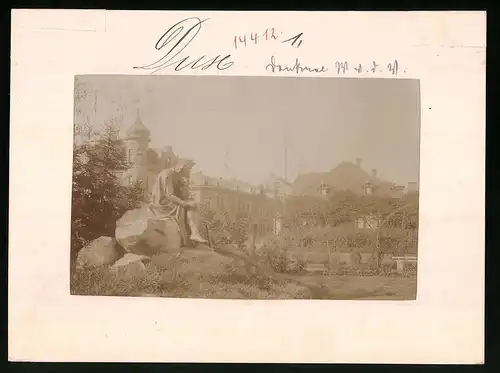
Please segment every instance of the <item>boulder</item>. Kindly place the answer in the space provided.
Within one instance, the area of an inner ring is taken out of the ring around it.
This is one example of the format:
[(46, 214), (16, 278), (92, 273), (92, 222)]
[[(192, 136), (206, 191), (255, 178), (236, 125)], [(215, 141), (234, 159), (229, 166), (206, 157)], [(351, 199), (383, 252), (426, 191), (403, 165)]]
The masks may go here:
[(128, 253), (114, 263), (110, 268), (112, 270), (116, 270), (120, 268), (123, 268), (132, 264), (139, 266), (139, 267), (144, 269), (145, 268), (144, 263), (150, 261), (151, 259), (150, 257), (143, 255), (139, 255), (131, 253)]
[(76, 264), (77, 268), (83, 268), (81, 267), (91, 266), (95, 267), (109, 265), (113, 263), (120, 258), (120, 251), (114, 238), (102, 236), (92, 241), (91, 243), (80, 250), (77, 257)]
[(172, 219), (163, 220), (157, 219), (147, 205), (127, 212), (117, 221), (115, 235), (117, 242), (124, 248), (126, 252), (141, 255), (145, 255), (150, 256), (158, 253), (175, 251), (179, 251), (181, 244), (181, 238), (178, 224)]

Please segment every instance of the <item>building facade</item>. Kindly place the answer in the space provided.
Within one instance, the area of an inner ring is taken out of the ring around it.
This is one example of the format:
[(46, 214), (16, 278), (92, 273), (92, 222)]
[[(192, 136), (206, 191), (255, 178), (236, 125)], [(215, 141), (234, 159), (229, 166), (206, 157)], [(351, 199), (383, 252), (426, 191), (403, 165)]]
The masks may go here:
[(271, 193), (262, 185), (257, 186), (234, 179), (213, 178), (203, 174), (202, 172), (196, 172), (191, 174), (191, 181), (190, 190), (191, 198), (212, 209), (217, 212), (226, 214), (229, 219), (234, 220), (239, 216), (243, 215), (249, 217), (249, 231), (255, 233), (255, 239), (279, 233), (280, 227), (281, 228), (279, 214), (282, 210), (283, 202), (273, 193)]
[(249, 230), (255, 232), (257, 238), (275, 234), (277, 227), (276, 216), (280, 209), (281, 202), (275, 199), (259, 193), (253, 193), (215, 185), (191, 185), (190, 190), (191, 198), (219, 213), (224, 213), (231, 220), (236, 220), (237, 217), (242, 215), (249, 217)]

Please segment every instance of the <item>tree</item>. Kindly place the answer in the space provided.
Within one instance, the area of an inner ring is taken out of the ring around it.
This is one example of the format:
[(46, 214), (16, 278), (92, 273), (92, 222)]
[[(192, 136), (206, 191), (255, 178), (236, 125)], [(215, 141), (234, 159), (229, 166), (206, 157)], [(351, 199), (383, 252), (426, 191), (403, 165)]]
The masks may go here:
[(402, 254), (406, 254), (410, 245), (417, 246), (418, 224), (418, 193), (411, 193), (404, 197), (395, 201), (391, 206), (392, 208), (385, 212), (375, 230), (376, 235), (373, 247), (373, 251), (376, 256), (376, 265), (379, 269), (384, 254), (391, 251)]
[(83, 135), (86, 141), (80, 144), (75, 141), (74, 145), (73, 162), (72, 199), (71, 256), (72, 262), (76, 257), (78, 251), (89, 242), (101, 236), (114, 236), (116, 225), (116, 220), (129, 210), (138, 207), (143, 197), (143, 187), (139, 181), (130, 186), (122, 186), (117, 175), (131, 166), (127, 162), (124, 149), (118, 139), (118, 127), (116, 122), (111, 121), (104, 124), (102, 133), (94, 133), (88, 124), (76, 126), (75, 131), (75, 136)]
[[(328, 201), (323, 202), (323, 206), (310, 207), (308, 212), (304, 205), (294, 211), (294, 216), (289, 218), (296, 232), (300, 236), (303, 246), (312, 246), (322, 242), (329, 252), (340, 246), (352, 249), (371, 246), (371, 250), (376, 259), (376, 266), (379, 267), (383, 255), (388, 252), (399, 253), (407, 253), (409, 249), (416, 248), (418, 217), (418, 193), (411, 193), (401, 198), (395, 198), (373, 195), (368, 196), (355, 194), (349, 191), (335, 193)], [(312, 218), (313, 224), (302, 225), (304, 214)], [(365, 222), (363, 230), (356, 228), (359, 220)]]

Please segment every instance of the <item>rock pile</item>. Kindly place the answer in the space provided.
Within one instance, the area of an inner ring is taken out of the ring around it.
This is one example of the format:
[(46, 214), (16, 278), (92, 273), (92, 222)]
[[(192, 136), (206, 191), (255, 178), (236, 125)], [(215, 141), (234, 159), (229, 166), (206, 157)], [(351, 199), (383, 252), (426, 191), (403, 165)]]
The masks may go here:
[(79, 251), (76, 262), (76, 267), (81, 268), (88, 266), (96, 267), (107, 266), (114, 268), (122, 267), (139, 262), (142, 266), (154, 255), (164, 253), (180, 253), (181, 239), (177, 223), (172, 220), (160, 220), (155, 218), (147, 205), (137, 209), (126, 212), (117, 222), (114, 238), (103, 236), (96, 239)]

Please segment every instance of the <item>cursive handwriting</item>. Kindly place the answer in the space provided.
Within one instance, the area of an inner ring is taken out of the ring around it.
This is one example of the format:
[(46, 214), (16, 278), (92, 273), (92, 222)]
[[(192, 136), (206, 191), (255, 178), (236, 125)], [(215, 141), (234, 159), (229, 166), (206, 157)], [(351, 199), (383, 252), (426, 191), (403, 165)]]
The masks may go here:
[(346, 73), (347, 72), (349, 67), (348, 68), (348, 64), (346, 61), (340, 62), (341, 61), (336, 61), (335, 64), (335, 66), (337, 73), (338, 74), (342, 73)]
[(234, 63), (231, 59), (230, 53), (221, 58), (220, 54), (214, 57), (206, 57), (206, 55), (199, 57), (195, 57), (190, 60), (191, 56), (182, 57), (175, 61), (171, 61), (176, 57), (192, 42), (200, 31), (203, 23), (209, 19), (200, 20), (198, 17), (193, 17), (182, 20), (171, 27), (156, 41), (155, 49), (159, 51), (165, 51), (170, 45), (174, 44), (163, 56), (153, 63), (142, 66), (133, 67), (139, 69), (150, 70), (154, 73), (175, 65), (174, 70), (180, 71), (186, 68), (206, 70), (213, 66), (219, 70), (225, 70), (231, 67)]
[(284, 65), (276, 64), (275, 57), (272, 55), (270, 63), (266, 65), (266, 69), (268, 72), (270, 68), (273, 73), (277, 71), (280, 72), (284, 71), (287, 72), (293, 72), (297, 73), (306, 71), (309, 72), (320, 73), (328, 71), (323, 65), (321, 68), (311, 68), (306, 66), (302, 66), (298, 58), (295, 60), (295, 64), (291, 67)]
[[(399, 64), (398, 60), (394, 60), (394, 61), (387, 64), (387, 68), (386, 70), (379, 66), (381, 65), (375, 61), (374, 61), (369, 65), (372, 67), (366, 67), (359, 63), (358, 64), (354, 69), (358, 74), (360, 74), (364, 72), (369, 73), (381, 73), (385, 72), (392, 75), (398, 75), (399, 71)], [(403, 72), (406, 72), (406, 69), (404, 69)], [(343, 71), (344, 74), (347, 71)]]

